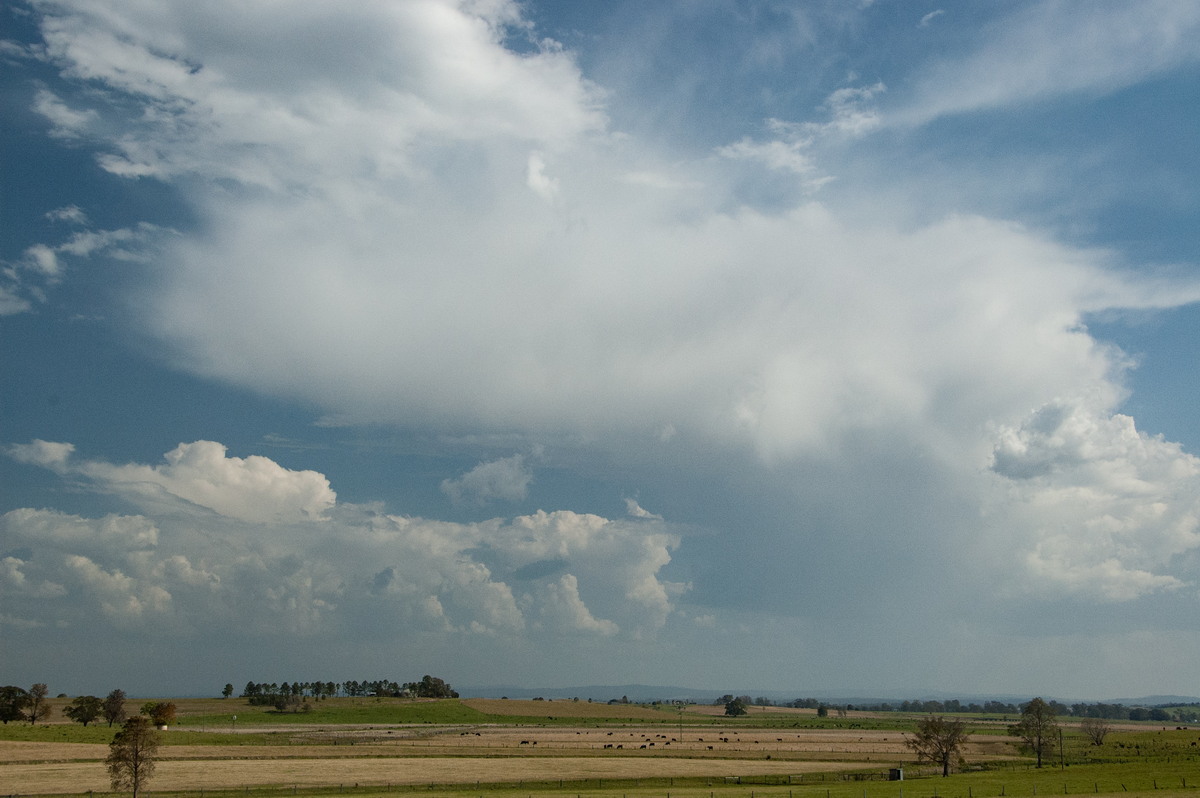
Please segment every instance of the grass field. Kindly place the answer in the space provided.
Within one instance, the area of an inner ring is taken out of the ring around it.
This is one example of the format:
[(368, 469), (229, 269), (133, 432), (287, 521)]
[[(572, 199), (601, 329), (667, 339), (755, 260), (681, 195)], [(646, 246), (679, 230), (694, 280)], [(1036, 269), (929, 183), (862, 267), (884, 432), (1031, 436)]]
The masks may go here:
[[(915, 726), (915, 716), (851, 714), (843, 718), (818, 718), (812, 710), (758, 709), (744, 718), (731, 719), (708, 707), (685, 708), (580, 702), (483, 699), (435, 701), (337, 697), (315, 703), (309, 712), (281, 713), (236, 699), (172, 699), (179, 709), (176, 724), (162, 735), (158, 768), (148, 790), (155, 796), (188, 796), (380, 795), (422, 792), (450, 798), (717, 798), (992, 798), (998, 796), (1200, 794), (1200, 731), (1145, 727), (1112, 733), (1103, 747), (1094, 747), (1066, 723), (1063, 755), (1046, 768), (1035, 770), (1005, 734), (1005, 719), (970, 718), (973, 732), (965, 757), (969, 772), (933, 779), (928, 765), (916, 766), (902, 734)], [(57, 705), (53, 722), (35, 725), (11, 723), (0, 728), (0, 796), (104, 795), (110, 786), (102, 762), (115, 729), (66, 723)], [(905, 782), (885, 781), (889, 768), (904, 766)], [(129, 701), (134, 712), (143, 701)]]

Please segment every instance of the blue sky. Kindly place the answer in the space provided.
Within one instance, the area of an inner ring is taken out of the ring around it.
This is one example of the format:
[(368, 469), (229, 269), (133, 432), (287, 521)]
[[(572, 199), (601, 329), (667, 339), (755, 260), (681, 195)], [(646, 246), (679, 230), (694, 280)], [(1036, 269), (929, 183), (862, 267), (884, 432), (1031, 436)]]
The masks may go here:
[(0, 673), (6, 683), (48, 682), (55, 691), (205, 692), (229, 681), (440, 676), (455, 685), (675, 684), (720, 691), (1009, 693), (1081, 698), (1196, 692), (1192, 665), (1200, 655), (1200, 430), (1194, 410), (1200, 341), (1200, 8), (1188, 3), (508, 2), (106, 4), (68, 1), (9, 3), (2, 12), (3, 196), (0, 259)]

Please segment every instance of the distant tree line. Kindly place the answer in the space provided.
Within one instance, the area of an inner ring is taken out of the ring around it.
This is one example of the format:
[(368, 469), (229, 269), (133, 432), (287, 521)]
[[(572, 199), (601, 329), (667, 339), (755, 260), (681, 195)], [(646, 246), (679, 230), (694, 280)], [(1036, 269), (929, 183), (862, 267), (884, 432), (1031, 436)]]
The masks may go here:
[[(458, 694), (444, 680), (426, 674), (420, 681), (402, 683), (392, 680), (373, 680), (336, 682), (328, 681), (265, 683), (248, 682), (240, 695), (251, 704), (274, 706), (282, 711), (288, 709), (302, 709), (307, 703), (306, 699), (320, 700), (336, 696), (359, 697), (450, 698), (457, 698)], [(227, 684), (223, 693), (227, 698), (232, 692), (232, 686)]]
[[(854, 711), (921, 713), (933, 715), (964, 713), (970, 714), (1017, 715), (1022, 713), (1025, 703), (1016, 704), (993, 700), (981, 703), (973, 702), (966, 703), (956, 699), (938, 700), (906, 700), (895, 704), (886, 702), (838, 705), (812, 698), (802, 698), (776, 703), (768, 698), (740, 696), (744, 705), (793, 707), (836, 711), (849, 710)], [(1076, 703), (1068, 705), (1052, 700), (1044, 703), (1057, 716), (1066, 716), (1115, 720), (1190, 722), (1200, 714), (1194, 705), (1129, 706), (1117, 703)], [(715, 703), (724, 704), (734, 697), (730, 695), (718, 699)]]

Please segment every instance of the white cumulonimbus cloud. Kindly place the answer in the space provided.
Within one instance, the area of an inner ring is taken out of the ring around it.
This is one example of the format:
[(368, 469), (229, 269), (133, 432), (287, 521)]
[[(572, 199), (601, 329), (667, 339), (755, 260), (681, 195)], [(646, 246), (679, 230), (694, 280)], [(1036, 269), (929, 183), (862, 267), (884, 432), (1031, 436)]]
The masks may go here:
[[(826, 526), (866, 537), (885, 527), (919, 545), (966, 527), (961, 511), (991, 500), (992, 539), (978, 532), (960, 548), (997, 546), (987, 565), (1050, 593), (1128, 600), (1194, 583), (1194, 460), (1171, 444), (1138, 434), (1121, 414), (1127, 358), (1087, 333), (1089, 313), (1171, 307), (1200, 298), (1196, 283), (1148, 280), (1109, 253), (1062, 244), (1044, 232), (966, 212), (907, 227), (863, 204), (837, 208), (817, 198), (839, 165), (828, 144), (869, 136), (890, 125), (1128, 83), (1195, 56), (1196, 10), (1158, 3), (1161, 16), (1121, 10), (1087, 16), (1094, 43), (1052, 33), (1068, 13), (1056, 3), (1022, 14), (974, 56), (916, 76), (914, 94), (877, 84), (838, 89), (819, 110), (827, 122), (768, 122), (766, 139), (747, 137), (690, 160), (612, 128), (603, 91), (586, 78), (568, 50), (546, 41), (509, 46), (529, 30), (518, 3), (307, 3), (285, 16), (257, 4), (209, 2), (198, 7), (139, 0), (104, 10), (63, 0), (43, 13), (44, 57), (64, 78), (35, 101), (57, 136), (90, 145), (111, 174), (177, 183), (197, 228), (157, 239), (163, 269), (131, 290), (129, 323), (177, 367), (266, 394), (312, 402), (339, 418), (425, 429), (559, 435), (612, 459), (702, 475), (750, 512), (737, 532), (763, 551), (812, 549), (858, 559), (835, 534), (805, 533), (804, 503), (838, 505)], [(622, 522), (567, 510), (466, 525), (367, 513), (340, 506), (327, 479), (203, 441), (181, 445), (156, 466), (77, 461), (68, 444), (30, 443), (9, 452), (135, 502), (158, 532), (157, 543), (118, 555), (62, 549), (58, 559), (5, 561), (10, 586), (49, 594), (87, 580), (109, 614), (170, 613), (183, 602), (228, 619), (235, 599), (261, 612), (262, 628), (315, 629), (362, 606), (398, 625), (501, 636), (569, 630), (592, 635), (648, 634), (666, 625), (683, 586), (660, 576), (679, 540), (635, 502)], [(465, 502), (524, 500), (533, 472), (521, 455), (487, 462), (441, 484), (446, 496)], [(916, 496), (859, 495), (858, 473), (911, 462), (905, 475)], [(205, 507), (226, 554), (192, 549), (179, 508)], [(783, 206), (739, 193), (764, 168), (803, 199)], [(60, 254), (88, 255), (96, 238), (31, 251), (26, 272), (57, 273)], [(93, 526), (101, 520), (9, 515), (8, 528)], [(1055, 41), (1030, 59), (1013, 44), (1043, 22)], [(779, 475), (842, 473), (834, 487)], [(943, 571), (973, 574), (966, 554)], [(1080, 406), (1052, 404), (1062, 396), (1089, 396)], [(21, 300), (0, 290), (0, 312)], [(885, 499), (929, 513), (899, 513)]]

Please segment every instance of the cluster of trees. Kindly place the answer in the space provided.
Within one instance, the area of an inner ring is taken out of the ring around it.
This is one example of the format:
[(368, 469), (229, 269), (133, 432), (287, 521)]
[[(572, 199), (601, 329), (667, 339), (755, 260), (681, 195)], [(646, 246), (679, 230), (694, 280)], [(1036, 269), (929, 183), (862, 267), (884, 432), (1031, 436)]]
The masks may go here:
[[(27, 721), (32, 725), (49, 717), (52, 709), (48, 701), (48, 689), (45, 683), (36, 683), (27, 690), (13, 685), (0, 687), (0, 722), (6, 724), (12, 721)], [(76, 697), (63, 711), (66, 717), (85, 726), (100, 719), (106, 720), (110, 726), (125, 719), (124, 705), (125, 693), (120, 690), (114, 690), (104, 699), (89, 695)]]
[[(930, 715), (918, 722), (917, 730), (913, 736), (905, 735), (905, 745), (917, 754), (919, 760), (932, 762), (941, 766), (943, 776), (948, 776), (953, 764), (962, 762), (962, 751), (969, 737), (965, 722), (957, 719), (948, 719), (939, 715)], [(1057, 719), (1058, 713), (1054, 702), (1047, 702), (1039, 697), (1020, 705), (1020, 719), (1008, 728), (1008, 734), (1020, 739), (1024, 749), (1035, 755), (1038, 769), (1042, 767), (1044, 758), (1057, 748), (1062, 752), (1062, 731)], [(1090, 723), (1085, 722), (1084, 731), (1096, 745), (1100, 745), (1109, 728), (1106, 719), (1091, 719)]]
[(6, 725), (11, 721), (27, 720), (31, 725), (48, 717), (52, 710), (47, 701), (48, 693), (47, 685), (43, 683), (36, 683), (28, 690), (12, 685), (0, 687), (0, 720)]
[[(457, 698), (458, 694), (444, 680), (426, 674), (420, 681), (401, 683), (391, 680), (333, 682), (329, 681), (266, 683), (248, 682), (240, 695), (254, 705), (272, 705), (279, 709), (294, 708), (303, 704), (306, 698), (321, 699), (342, 695), (352, 697), (374, 696), (379, 697)], [(233, 694), (233, 685), (227, 684), (222, 692), (226, 698)]]
[[(51, 707), (47, 700), (48, 692), (46, 684), (38, 683), (27, 690), (12, 685), (0, 687), (0, 720), (5, 724), (11, 721), (27, 720), (31, 725), (50, 716)], [(67, 718), (84, 726), (103, 720), (111, 727), (126, 720), (126, 692), (115, 688), (103, 699), (89, 694), (75, 697), (62, 711)], [(154, 726), (166, 726), (175, 719), (176, 705), (170, 702), (148, 702), (141, 707), (141, 712)]]

